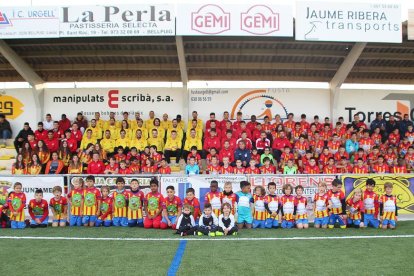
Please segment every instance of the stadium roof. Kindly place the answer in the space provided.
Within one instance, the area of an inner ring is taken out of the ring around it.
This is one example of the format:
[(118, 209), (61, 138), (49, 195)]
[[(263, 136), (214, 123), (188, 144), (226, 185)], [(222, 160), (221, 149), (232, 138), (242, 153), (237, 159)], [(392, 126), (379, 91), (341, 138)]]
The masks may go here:
[[(272, 81), (293, 81), (330, 82), (356, 43), (320, 42), (312, 42), (296, 41), (292, 38), (246, 37), (192, 37), (106, 37), (94, 38), (38, 39), (4, 40), (6, 44), (31, 67), (44, 82), (93, 81), (187, 81), (191, 80)], [(345, 83), (413, 84), (414, 84), (414, 41), (407, 41), (407, 22), (403, 26), (403, 44), (391, 44), (369, 43), (361, 47), (362, 51), (346, 78)], [(0, 82), (26, 81), (4, 56), (0, 55)]]

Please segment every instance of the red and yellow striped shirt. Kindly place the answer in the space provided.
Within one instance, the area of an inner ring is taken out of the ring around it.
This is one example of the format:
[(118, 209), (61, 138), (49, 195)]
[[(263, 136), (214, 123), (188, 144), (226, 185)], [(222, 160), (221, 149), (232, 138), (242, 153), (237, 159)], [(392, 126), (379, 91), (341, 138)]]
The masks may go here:
[(95, 216), (98, 210), (98, 208), (101, 198), (101, 194), (98, 188), (93, 187), (91, 188), (87, 188), (84, 190), (84, 194), (83, 215), (86, 216)]
[(298, 197), (296, 195), (295, 199), (296, 213), (296, 220), (301, 219), (306, 219), (308, 218), (306, 206), (307, 206), (307, 200), (304, 196)]
[(261, 196), (253, 195), (254, 205), (254, 210), (253, 219), (258, 220), (266, 220), (267, 218), (267, 212), (265, 208), (265, 204), (266, 196)]
[(295, 197), (292, 195), (284, 195), (280, 198), (280, 202), (283, 214), (283, 219), (289, 221), (293, 221), (294, 219), (294, 209)]
[(144, 200), (144, 194), (141, 190), (135, 191), (130, 190), (128, 195), (129, 199), (128, 206), (128, 220), (132, 220), (141, 219), (143, 218), (142, 205), (142, 204)]
[(70, 191), (70, 192), (67, 196), (70, 201), (70, 208), (71, 206), (70, 212), (72, 216), (80, 216), (81, 214), (83, 199), (83, 193), (84, 193), (83, 189), (74, 189)]
[(127, 216), (127, 211), (128, 207), (127, 205), (127, 201), (129, 197), (129, 191), (125, 190), (119, 191), (117, 190), (112, 193), (113, 203), (113, 217), (116, 218), (126, 218)]
[[(25, 220), (25, 215), (24, 208), (26, 204), (26, 197), (24, 193), (19, 193), (13, 192), (15, 193), (11, 193), (7, 201), (8, 203), (9, 208), (11, 212), (10, 219), (12, 221), (24, 222)], [(19, 213), (15, 216), (12, 212), (16, 212)]]
[(323, 218), (328, 216), (328, 206), (329, 202), (328, 200), (328, 196), (326, 193), (322, 195), (318, 194), (315, 194), (314, 199), (314, 212), (315, 218)]
[(164, 201), (164, 200), (163, 196), (159, 193), (158, 192), (154, 193), (150, 192), (145, 196), (144, 200), (146, 204), (147, 209), (147, 213), (152, 216), (156, 215), (159, 212), (163, 209)]

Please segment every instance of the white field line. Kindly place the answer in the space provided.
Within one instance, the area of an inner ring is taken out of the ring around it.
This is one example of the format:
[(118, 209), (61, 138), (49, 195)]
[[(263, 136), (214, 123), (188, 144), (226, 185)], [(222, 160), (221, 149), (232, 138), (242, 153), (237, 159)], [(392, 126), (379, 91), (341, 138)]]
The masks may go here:
[(352, 239), (379, 239), (402, 238), (414, 238), (414, 235), (376, 235), (374, 236), (341, 236), (319, 237), (279, 237), (257, 238), (235, 238), (231, 237), (227, 239), (225, 238), (183, 238), (111, 238), (77, 237), (46, 237), (24, 236), (20, 237), (16, 236), (0, 236), (0, 240), (2, 239), (19, 240), (71, 240), (94, 241), (178, 241), (182, 240), (193, 241), (261, 241), (284, 240), (338, 240), (345, 239), (343, 240)]

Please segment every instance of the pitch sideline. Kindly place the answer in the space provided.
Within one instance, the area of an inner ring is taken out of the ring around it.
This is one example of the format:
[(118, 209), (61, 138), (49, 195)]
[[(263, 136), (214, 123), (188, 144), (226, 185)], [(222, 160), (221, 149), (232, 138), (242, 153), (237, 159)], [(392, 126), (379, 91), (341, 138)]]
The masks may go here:
[(414, 235), (375, 235), (371, 236), (340, 236), (320, 237), (316, 236), (312, 237), (283, 237), (253, 238), (219, 238), (220, 239), (214, 238), (108, 238), (100, 237), (102, 238), (86, 237), (53, 237), (19, 236), (0, 236), (0, 240), (2, 239), (19, 240), (79, 240), (102, 241), (184, 241), (223, 241), (264, 241), (281, 240), (279, 241), (288, 240), (325, 240), (358, 239), (377, 239), (400, 238), (414, 238)]

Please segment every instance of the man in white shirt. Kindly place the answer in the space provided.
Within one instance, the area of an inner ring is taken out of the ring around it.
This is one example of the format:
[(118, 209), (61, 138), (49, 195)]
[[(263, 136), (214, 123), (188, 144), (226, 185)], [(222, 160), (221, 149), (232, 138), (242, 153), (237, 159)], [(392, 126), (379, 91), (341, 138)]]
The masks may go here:
[(46, 114), (46, 119), (47, 120), (43, 121), (43, 128), (48, 131), (51, 130), (53, 130), (53, 122), (51, 114)]

